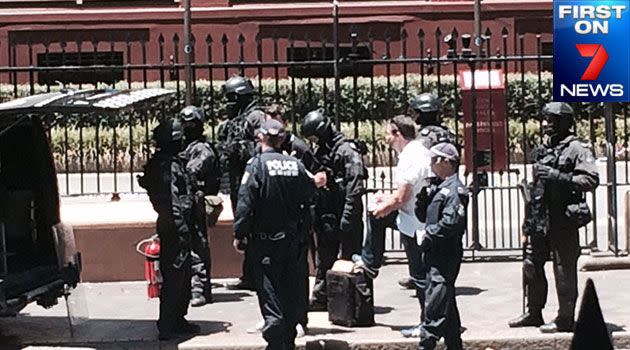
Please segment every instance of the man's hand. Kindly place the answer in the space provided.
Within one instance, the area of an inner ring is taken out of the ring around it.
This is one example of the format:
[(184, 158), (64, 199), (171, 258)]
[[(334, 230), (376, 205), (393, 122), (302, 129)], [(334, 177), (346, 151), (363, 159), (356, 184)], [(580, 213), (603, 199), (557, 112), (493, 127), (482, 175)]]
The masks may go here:
[(325, 186), (327, 182), (327, 177), (326, 172), (322, 171), (321, 172), (317, 172), (317, 173), (313, 175), (313, 179), (314, 183), (317, 188), (320, 188)]
[(537, 165), (536, 169), (538, 177), (541, 179), (548, 181), (556, 181), (559, 179), (560, 175), (560, 171), (557, 169), (544, 165)]
[(245, 252), (244, 247), (247, 243), (247, 241), (246, 239), (240, 240), (235, 238), (233, 241), (233, 246), (237, 253), (238, 252), (240, 254), (244, 254)]
[(384, 206), (378, 206), (371, 212), (373, 216), (377, 218), (381, 218), (385, 217), (385, 216), (390, 213), (387, 213)]

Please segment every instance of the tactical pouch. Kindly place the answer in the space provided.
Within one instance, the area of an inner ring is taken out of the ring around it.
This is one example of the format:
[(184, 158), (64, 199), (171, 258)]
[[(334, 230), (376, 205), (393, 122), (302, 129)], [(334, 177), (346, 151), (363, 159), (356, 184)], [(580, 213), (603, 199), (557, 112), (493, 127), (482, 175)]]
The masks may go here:
[(578, 228), (585, 226), (592, 221), (592, 215), (589, 207), (586, 202), (581, 202), (577, 203), (568, 205), (565, 214)]
[(223, 200), (221, 197), (213, 195), (209, 195), (204, 197), (207, 222), (208, 227), (214, 227), (218, 221), (218, 219), (223, 209)]

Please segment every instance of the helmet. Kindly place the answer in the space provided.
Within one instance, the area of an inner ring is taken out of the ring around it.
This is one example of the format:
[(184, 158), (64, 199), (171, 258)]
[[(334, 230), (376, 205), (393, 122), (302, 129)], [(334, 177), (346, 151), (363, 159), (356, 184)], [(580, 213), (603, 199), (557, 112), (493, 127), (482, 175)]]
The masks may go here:
[(542, 109), (542, 114), (548, 116), (563, 118), (568, 118), (572, 119), (574, 114), (573, 108), (569, 104), (562, 102), (549, 102), (544, 105)]
[(569, 104), (562, 102), (549, 102), (543, 106), (542, 111), (543, 118), (545, 119), (546, 124), (543, 124), (543, 130), (545, 134), (553, 136), (553, 135), (564, 134), (568, 133), (574, 123), (574, 113), (573, 109)]
[(191, 105), (185, 107), (179, 112), (179, 116), (182, 121), (197, 121), (203, 123), (205, 120), (205, 114), (204, 112), (201, 108)]
[(301, 134), (305, 137), (309, 137), (314, 136), (318, 138), (323, 141), (330, 135), (332, 134), (332, 125), (331, 121), (328, 117), (324, 116), (322, 112), (318, 110), (315, 110), (310, 112), (306, 115), (302, 121), (301, 128)]
[(255, 88), (250, 80), (241, 76), (234, 76), (228, 79), (223, 87), (224, 92), (226, 96), (231, 94), (235, 94), (239, 96), (249, 95), (253, 95), (255, 91)]
[(157, 144), (158, 148), (163, 148), (175, 144), (180, 144), (183, 139), (183, 129), (182, 125), (180, 121), (176, 119), (170, 119), (161, 122), (153, 131), (153, 138)]
[(422, 94), (415, 96), (412, 100), (410, 104), (411, 108), (417, 113), (416, 123), (422, 125), (439, 124), (439, 116), (442, 106), (440, 98), (430, 93), (422, 93)]

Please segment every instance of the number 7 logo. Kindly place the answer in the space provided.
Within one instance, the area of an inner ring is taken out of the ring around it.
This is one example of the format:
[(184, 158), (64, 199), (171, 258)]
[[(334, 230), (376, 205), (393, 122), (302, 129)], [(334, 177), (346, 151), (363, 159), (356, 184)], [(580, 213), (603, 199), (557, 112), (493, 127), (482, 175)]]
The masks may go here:
[(605, 65), (608, 59), (608, 55), (604, 47), (600, 44), (576, 44), (576, 47), (582, 57), (593, 57), (593, 58), (582, 75), (581, 80), (596, 80), (601, 71)]

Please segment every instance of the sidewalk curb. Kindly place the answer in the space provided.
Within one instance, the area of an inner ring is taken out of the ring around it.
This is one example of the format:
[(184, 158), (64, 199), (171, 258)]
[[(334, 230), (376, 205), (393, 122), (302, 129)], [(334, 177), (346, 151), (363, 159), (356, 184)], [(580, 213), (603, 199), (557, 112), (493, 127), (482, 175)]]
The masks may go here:
[[(31, 348), (72, 346), (73, 347), (84, 347), (100, 349), (127, 349), (132, 350), (155, 349), (215, 350), (223, 349), (228, 350), (265, 350), (265, 344), (237, 345), (215, 344), (197, 344), (186, 341), (181, 343), (171, 342), (145, 341), (116, 341), (106, 342), (94, 342), (78, 343), (70, 342), (47, 344), (36, 344), (30, 345)], [(464, 348), (471, 350), (561, 350), (570, 349), (572, 334), (556, 334), (524, 338), (472, 339), (464, 340)], [(299, 340), (295, 350), (415, 350), (418, 340), (414, 339), (395, 341), (348, 342), (340, 340), (322, 338), (322, 339), (307, 340), (306, 344)], [(615, 348), (630, 348), (630, 332), (615, 332), (613, 337)], [(441, 350), (446, 349), (442, 341), (437, 348)]]
[(581, 263), (579, 267), (580, 271), (592, 271), (611, 270), (626, 269), (630, 269), (630, 257), (598, 256), (589, 256)]

